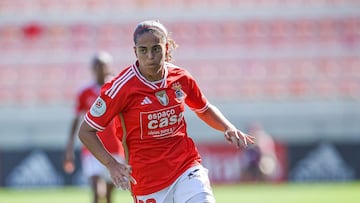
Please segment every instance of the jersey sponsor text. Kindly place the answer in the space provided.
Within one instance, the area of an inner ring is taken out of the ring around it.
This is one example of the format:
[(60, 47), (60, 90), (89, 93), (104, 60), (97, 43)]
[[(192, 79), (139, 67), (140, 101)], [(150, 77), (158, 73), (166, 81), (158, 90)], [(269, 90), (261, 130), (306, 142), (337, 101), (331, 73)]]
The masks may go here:
[(168, 108), (157, 111), (147, 112), (140, 112), (141, 135), (142, 139), (149, 138), (166, 138), (170, 136), (174, 136), (178, 130), (184, 125), (182, 121), (183, 121), (183, 117), (184, 113), (180, 110), (180, 105), (176, 105)]

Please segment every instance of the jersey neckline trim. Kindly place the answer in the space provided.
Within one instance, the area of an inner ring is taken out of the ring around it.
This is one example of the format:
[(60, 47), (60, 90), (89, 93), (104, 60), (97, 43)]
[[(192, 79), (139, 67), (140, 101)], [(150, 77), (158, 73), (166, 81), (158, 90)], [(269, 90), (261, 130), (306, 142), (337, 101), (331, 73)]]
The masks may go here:
[[(168, 66), (166, 62), (164, 64), (164, 69), (165, 71), (164, 76), (162, 80), (152, 82), (148, 80), (141, 74), (139, 69), (137, 65), (137, 62), (135, 62), (132, 66), (132, 68), (135, 74), (140, 81), (147, 86), (154, 90), (162, 88), (165, 88), (167, 85), (167, 79), (166, 81), (168, 74)], [(159, 86), (159, 82), (161, 81), (161, 83)]]

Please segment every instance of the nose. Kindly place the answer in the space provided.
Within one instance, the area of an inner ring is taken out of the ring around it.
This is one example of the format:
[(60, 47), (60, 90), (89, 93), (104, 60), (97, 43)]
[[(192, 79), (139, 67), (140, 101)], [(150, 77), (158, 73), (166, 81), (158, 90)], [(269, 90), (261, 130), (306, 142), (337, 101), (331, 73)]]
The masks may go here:
[(147, 54), (147, 58), (149, 59), (153, 59), (154, 55), (152, 52), (153, 51), (149, 51)]

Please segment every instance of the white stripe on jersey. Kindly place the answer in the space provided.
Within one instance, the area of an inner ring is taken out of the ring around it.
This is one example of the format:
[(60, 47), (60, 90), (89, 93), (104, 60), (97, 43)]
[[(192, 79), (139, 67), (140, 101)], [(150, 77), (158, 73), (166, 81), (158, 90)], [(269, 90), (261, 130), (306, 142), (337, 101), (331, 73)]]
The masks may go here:
[(93, 128), (97, 130), (98, 131), (102, 131), (106, 128), (104, 127), (103, 127), (97, 124), (90, 119), (87, 114), (84, 116), (84, 121)]
[[(114, 81), (112, 86), (107, 90), (106, 89), (105, 95), (106, 95), (113, 99), (120, 90), (123, 85), (134, 76), (138, 76), (137, 77), (141, 82), (149, 87), (154, 90), (158, 89), (159, 87), (155, 84), (145, 79), (145, 77), (141, 75), (140, 71), (138, 69), (135, 64), (132, 67), (127, 70), (124, 74)], [(164, 78), (160, 86), (160, 88), (162, 88), (166, 87), (167, 83), (166, 79), (168, 75), (168, 70), (167, 63), (165, 63), (164, 67), (165, 71)]]
[[(136, 75), (141, 82), (148, 86), (152, 89), (155, 90), (160, 88), (154, 83), (149, 81), (142, 75), (141, 74), (139, 70), (136, 66), (136, 64), (134, 64), (133, 67), (134, 71), (136, 74)], [(161, 88), (162, 88), (166, 87), (167, 83), (166, 79), (168, 75), (168, 72), (167, 63), (165, 63), (164, 66), (165, 73), (161, 84), (160, 87)]]
[(160, 88), (165, 88), (167, 85), (167, 80), (166, 80), (168, 76), (168, 68), (167, 63), (165, 63), (164, 68), (165, 71), (164, 76), (164, 81), (163, 79), (161, 86), (160, 84)]
[(191, 110), (197, 113), (202, 113), (206, 111), (209, 107), (210, 103), (208, 101), (205, 106), (203, 108), (199, 109), (190, 108)]
[(132, 69), (128, 69), (122, 76), (115, 80), (113, 84), (105, 93), (105, 95), (106, 95), (113, 99), (115, 96), (119, 91), (123, 85), (135, 75)]
[(132, 69), (133, 69), (138, 79), (143, 83), (152, 89), (155, 90), (158, 88), (155, 84), (152, 83), (147, 81), (141, 74), (136, 66), (137, 65), (133, 65)]

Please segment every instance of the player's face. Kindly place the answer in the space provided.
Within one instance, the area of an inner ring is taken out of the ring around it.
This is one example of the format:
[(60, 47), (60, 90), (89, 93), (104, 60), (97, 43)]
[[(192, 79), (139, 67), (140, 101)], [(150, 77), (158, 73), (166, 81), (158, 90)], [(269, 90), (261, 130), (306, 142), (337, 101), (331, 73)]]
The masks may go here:
[(166, 44), (164, 39), (160, 34), (156, 33), (147, 32), (139, 36), (136, 44), (134, 48), (135, 52), (136, 55), (139, 63), (140, 69), (157, 70), (161, 69), (164, 63), (165, 59), (166, 48)]
[(100, 85), (104, 84), (105, 80), (105, 79), (110, 73), (110, 68), (107, 64), (103, 63), (99, 63), (101, 62), (97, 63), (94, 70), (95, 72), (95, 76), (97, 81)]

